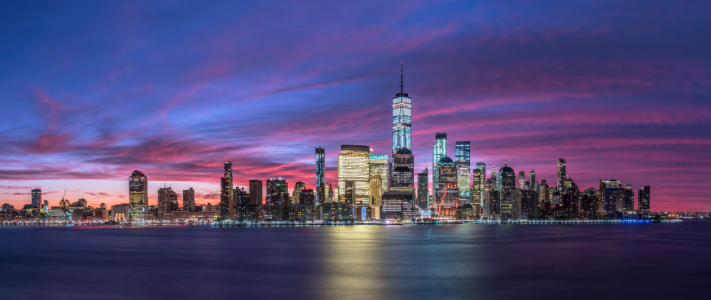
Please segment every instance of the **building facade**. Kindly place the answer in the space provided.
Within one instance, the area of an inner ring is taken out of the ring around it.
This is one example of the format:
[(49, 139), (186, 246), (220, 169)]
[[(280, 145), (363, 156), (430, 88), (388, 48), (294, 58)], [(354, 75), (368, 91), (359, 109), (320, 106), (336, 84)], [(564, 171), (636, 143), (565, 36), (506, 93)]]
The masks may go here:
[(140, 223), (144, 222), (144, 214), (146, 211), (148, 204), (148, 192), (147, 179), (146, 175), (136, 169), (129, 178), (129, 204), (131, 217), (127, 218), (136, 223)]
[(406, 149), (411, 150), (412, 148), (411, 134), (412, 118), (412, 101), (408, 94), (404, 92), (402, 68), (402, 63), (401, 65), (401, 90), (393, 99), (392, 134), (392, 152), (394, 156), (397, 151), (401, 149)]
[(369, 146), (355, 145), (341, 145), (341, 152), (338, 156), (338, 176), (339, 198), (346, 198), (346, 190), (340, 187), (346, 187), (346, 181), (351, 181), (353, 185), (352, 196), (353, 205), (360, 206), (365, 206), (369, 205), (370, 189), (370, 165), (369, 161), (372, 150)]

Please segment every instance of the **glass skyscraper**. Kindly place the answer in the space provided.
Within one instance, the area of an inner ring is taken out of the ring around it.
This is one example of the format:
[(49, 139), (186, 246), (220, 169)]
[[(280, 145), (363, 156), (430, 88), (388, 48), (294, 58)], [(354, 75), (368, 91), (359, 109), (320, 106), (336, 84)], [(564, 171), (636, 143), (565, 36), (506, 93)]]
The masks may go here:
[(387, 155), (370, 155), (369, 160), (370, 176), (376, 175), (380, 176), (381, 188), (380, 187), (381, 194), (387, 191), (389, 187), (388, 170), (389, 163)]
[[(338, 156), (338, 176), (339, 198), (345, 199), (347, 190), (342, 188), (352, 187), (352, 195), (348, 195), (353, 204), (359, 206), (364, 206), (369, 204), (370, 188), (370, 166), (369, 161), (372, 151), (369, 146), (355, 145), (341, 145), (341, 152)], [(346, 182), (349, 182), (349, 186), (347, 186)]]
[(136, 169), (129, 178), (129, 192), (130, 218), (133, 223), (141, 223), (144, 221), (143, 214), (144, 210), (148, 205), (148, 196), (147, 179), (146, 175)]
[(476, 169), (480, 171), (480, 181), (479, 179), (480, 185), (479, 189), (480, 191), (480, 199), (481, 207), (484, 207), (484, 202), (486, 190), (485, 186), (486, 184), (486, 164), (482, 162), (478, 162), (476, 165)]
[(226, 218), (233, 220), (236, 218), (236, 208), (234, 203), (234, 199), (232, 167), (232, 161), (226, 161), (224, 164), (224, 175), (221, 179), (221, 184), (220, 207), (221, 215)]
[(325, 149), (320, 147), (315, 149), (316, 161), (316, 196), (315, 194), (316, 203), (318, 204), (326, 202), (324, 198), (325, 193), (326, 193), (324, 184), (325, 182)]
[(471, 190), (470, 186), (471, 182), (470, 165), (470, 141), (456, 141), (455, 144), (455, 163), (457, 167), (457, 184), (459, 192), (459, 200), (463, 202), (471, 202)]
[(459, 194), (457, 186), (457, 176), (456, 165), (450, 158), (445, 156), (438, 161), (438, 169), (439, 179), (438, 188), (435, 189), (437, 202), (433, 214), (441, 216), (455, 216), (459, 203)]
[(31, 192), (31, 206), (34, 208), (41, 208), (42, 203), (41, 194), (41, 189), (32, 189)]
[(411, 134), (412, 112), (411, 114), (412, 101), (408, 94), (404, 92), (403, 84), (402, 63), (401, 64), (401, 91), (393, 98), (392, 135), (392, 154), (395, 155), (397, 151), (404, 148), (404, 149), (412, 150)]
[(429, 206), (429, 199), (428, 176), (428, 170), (426, 167), (422, 173), (418, 173), (417, 196), (417, 205), (421, 208), (426, 210)]
[(438, 184), (438, 178), (439, 174), (438, 165), (440, 159), (447, 156), (447, 133), (436, 133), (436, 137), (435, 142), (433, 146), (433, 162), (432, 160), (433, 166), (433, 190), (437, 192)]
[(562, 194), (565, 193), (565, 185), (564, 181), (566, 178), (566, 160), (562, 158), (558, 158), (557, 173), (557, 187), (558, 193)]

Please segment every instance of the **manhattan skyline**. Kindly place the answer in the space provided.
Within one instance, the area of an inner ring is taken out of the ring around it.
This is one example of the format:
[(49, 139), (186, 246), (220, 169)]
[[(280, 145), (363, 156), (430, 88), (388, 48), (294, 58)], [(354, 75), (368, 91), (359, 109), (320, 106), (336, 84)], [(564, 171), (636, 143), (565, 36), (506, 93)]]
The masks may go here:
[[(471, 141), (471, 165), (483, 160), (488, 168), (508, 165), (552, 182), (556, 177), (556, 158), (566, 157), (568, 173), (581, 188), (596, 187), (599, 180), (615, 178), (636, 187), (654, 186), (653, 210), (711, 211), (705, 192), (711, 159), (709, 152), (711, 75), (710, 21), (703, 17), (707, 7), (651, 5), (610, 8), (612, 2), (594, 5), (576, 4), (533, 6), (484, 3), (474, 6), (441, 4), (339, 7), (295, 7), (292, 13), (280, 14), (268, 7), (195, 7), (188, 5), (168, 9), (140, 4), (83, 4), (81, 9), (68, 2), (37, 6), (16, 2), (35, 22), (15, 22), (1, 33), (14, 47), (2, 48), (0, 92), (5, 109), (0, 114), (1, 133), (0, 200), (19, 207), (29, 202), (31, 188), (41, 188), (53, 206), (65, 190), (72, 201), (85, 197), (91, 205), (128, 203), (127, 176), (139, 169), (149, 178), (149, 203), (156, 204), (156, 191), (166, 183), (179, 190), (195, 187), (197, 203), (218, 203), (223, 162), (232, 159), (235, 186), (247, 187), (249, 180), (278, 177), (315, 186), (314, 148), (325, 148), (325, 181), (337, 184), (337, 155), (342, 144), (369, 145), (378, 156), (392, 154), (392, 99), (400, 90), (400, 62), (404, 62), (404, 90), (412, 99), (412, 145), (417, 173), (430, 166), (435, 132), (447, 132), (449, 141), (447, 156), (454, 157), (454, 141)], [(294, 21), (303, 10), (316, 15), (312, 20)], [(246, 18), (232, 19), (228, 14), (245, 10)], [(187, 23), (177, 17), (195, 8)], [(552, 21), (545, 19), (548, 14), (567, 15)], [(283, 21), (258, 17), (281, 14)], [(69, 15), (76, 21), (56, 24)]]

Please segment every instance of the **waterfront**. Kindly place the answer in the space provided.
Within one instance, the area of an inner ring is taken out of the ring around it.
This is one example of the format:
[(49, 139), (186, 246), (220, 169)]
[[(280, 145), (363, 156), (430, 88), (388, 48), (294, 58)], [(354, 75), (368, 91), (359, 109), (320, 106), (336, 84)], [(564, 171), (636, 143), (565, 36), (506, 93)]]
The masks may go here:
[(706, 295), (706, 283), (711, 276), (711, 259), (707, 256), (711, 245), (711, 221), (687, 221), (673, 224), (632, 224), (548, 225), (526, 226), (465, 224), (434, 226), (353, 226), (220, 228), (207, 226), (80, 229), (87, 227), (0, 227), (0, 294), (5, 299), (213, 299), (217, 298), (288, 299), (549, 299), (553, 297), (563, 299), (662, 299)]

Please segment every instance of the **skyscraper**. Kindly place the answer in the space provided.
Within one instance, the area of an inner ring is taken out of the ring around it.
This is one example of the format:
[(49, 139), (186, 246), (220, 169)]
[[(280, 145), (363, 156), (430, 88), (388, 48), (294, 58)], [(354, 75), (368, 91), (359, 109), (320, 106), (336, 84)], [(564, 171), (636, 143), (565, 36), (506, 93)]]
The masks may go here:
[(188, 211), (195, 211), (195, 192), (193, 188), (191, 186), (191, 188), (187, 190), (183, 190), (183, 210)]
[(369, 161), (372, 151), (369, 146), (355, 145), (341, 145), (341, 152), (338, 156), (338, 176), (339, 198), (346, 198), (346, 190), (341, 188), (346, 186), (346, 181), (352, 181), (353, 185), (352, 198), (353, 204), (357, 206), (366, 206), (369, 204), (370, 188), (370, 166)]
[(370, 176), (376, 175), (381, 177), (381, 189), (380, 187), (381, 194), (389, 190), (389, 185), (389, 164), (388, 155), (369, 155), (369, 172)]
[(267, 187), (267, 205), (271, 205), (281, 203), (284, 193), (288, 193), (288, 183), (282, 178), (271, 178), (266, 181)]
[(42, 204), (42, 194), (41, 189), (32, 189), (31, 192), (31, 207), (36, 208), (40, 208)]
[(411, 111), (412, 105), (412, 101), (408, 94), (404, 93), (403, 78), (403, 68), (401, 62), (401, 89), (400, 93), (397, 93), (393, 100), (392, 144), (393, 146), (392, 151), (393, 157), (397, 151), (404, 148), (404, 149), (412, 150), (411, 141), (411, 130), (412, 116)]
[(306, 187), (305, 183), (301, 181), (297, 181), (294, 186), (293, 192), (292, 195), (292, 204), (297, 204), (299, 203), (300, 195), (301, 191)]
[(529, 183), (531, 187), (531, 190), (533, 190), (533, 186), (535, 185), (536, 181), (535, 170), (534, 172), (533, 168), (529, 174)]
[(436, 133), (435, 142), (433, 146), (433, 190), (436, 191), (438, 190), (438, 164), (440, 159), (447, 156), (447, 133)]
[(474, 169), (472, 173), (472, 182), (473, 180), (471, 187), (471, 197), (472, 205), (481, 205), (481, 201), (482, 197), (481, 193), (482, 189), (481, 177), (482, 179), (481, 171), (478, 169)]
[(454, 216), (459, 205), (459, 192), (457, 186), (457, 174), (456, 165), (451, 158), (445, 156), (438, 161), (438, 178), (439, 182), (436, 191), (437, 206), (435, 211), (436, 215), (449, 216)]
[(424, 172), (418, 173), (417, 196), (417, 205), (421, 208), (426, 210), (429, 206), (429, 199), (428, 176), (428, 170), (425, 166)]
[(515, 183), (516, 179), (515, 174), (513, 168), (507, 166), (507, 163), (505, 163), (505, 166), (499, 170), (498, 174), (497, 183), (497, 189), (500, 190), (505, 190), (503, 189), (511, 190), (515, 189)]
[(262, 204), (263, 198), (262, 185), (262, 181), (260, 180), (250, 180), (249, 183), (250, 205), (254, 205), (258, 206)]
[(377, 175), (370, 175), (370, 207), (378, 207), (382, 206), (382, 184), (381, 180), (382, 180), (381, 176)]
[(557, 173), (557, 189), (559, 193), (563, 194), (566, 188), (565, 186), (566, 172), (566, 160), (562, 158), (558, 158)]
[(392, 176), (390, 186), (390, 190), (396, 191), (411, 192), (414, 194), (415, 189), (414, 184), (414, 156), (409, 149), (401, 149), (394, 155)]
[(471, 202), (471, 190), (470, 183), (471, 185), (470, 170), (470, 141), (457, 141), (455, 144), (455, 163), (457, 167), (457, 184), (459, 192), (459, 202)]
[(224, 164), (224, 175), (221, 179), (221, 184), (220, 207), (221, 214), (224, 218), (228, 218), (233, 221), (236, 217), (236, 209), (234, 201), (233, 179), (232, 168), (232, 162), (227, 160)]
[(325, 193), (326, 193), (324, 184), (325, 182), (325, 149), (320, 147), (315, 149), (316, 161), (316, 194), (315, 198), (317, 204), (324, 203), (326, 202), (324, 198)]
[(639, 190), (638, 193), (638, 212), (643, 215), (646, 215), (650, 213), (650, 186), (645, 186)]
[(519, 171), (518, 180), (518, 189), (524, 189), (525, 183), (525, 172), (523, 171)]
[(143, 215), (144, 211), (148, 205), (148, 194), (147, 179), (146, 175), (136, 169), (129, 178), (129, 194), (130, 218), (133, 223), (141, 223), (145, 221)]
[[(162, 220), (169, 219), (170, 212), (175, 211), (173, 210), (178, 210), (177, 195), (172, 189), (171, 187), (165, 187), (163, 188), (159, 188), (158, 193), (158, 218)], [(132, 222), (136, 222), (133, 219)]]
[(485, 187), (486, 183), (486, 164), (480, 161), (476, 165), (477, 170), (479, 170), (481, 178), (480, 179), (480, 202), (481, 207), (484, 207), (485, 203), (485, 193), (487, 192)]

